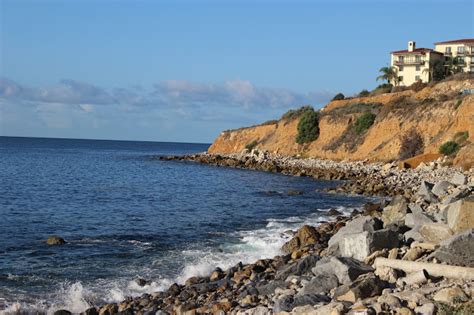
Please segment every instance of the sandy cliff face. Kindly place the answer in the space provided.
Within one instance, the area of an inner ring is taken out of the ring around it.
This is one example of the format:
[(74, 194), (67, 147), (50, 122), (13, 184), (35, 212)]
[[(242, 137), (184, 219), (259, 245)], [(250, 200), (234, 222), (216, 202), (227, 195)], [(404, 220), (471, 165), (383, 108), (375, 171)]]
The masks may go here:
[[(209, 153), (234, 153), (243, 151), (246, 145), (254, 141), (258, 142), (256, 148), (285, 155), (298, 155), (341, 160), (371, 160), (385, 161), (398, 160), (402, 136), (414, 128), (423, 138), (423, 153), (436, 153), (441, 144), (452, 139), (457, 132), (469, 131), (469, 142), (474, 143), (474, 95), (459, 96), (459, 90), (474, 87), (473, 79), (465, 81), (446, 81), (417, 92), (409, 91), (331, 102), (321, 110), (319, 123), (320, 133), (318, 140), (301, 146), (295, 142), (299, 118), (291, 120), (280, 120), (276, 123), (222, 132), (209, 149)], [(350, 135), (349, 129), (358, 116), (369, 110), (377, 114), (375, 122), (365, 133), (359, 136)], [(471, 145), (461, 151), (472, 152)]]

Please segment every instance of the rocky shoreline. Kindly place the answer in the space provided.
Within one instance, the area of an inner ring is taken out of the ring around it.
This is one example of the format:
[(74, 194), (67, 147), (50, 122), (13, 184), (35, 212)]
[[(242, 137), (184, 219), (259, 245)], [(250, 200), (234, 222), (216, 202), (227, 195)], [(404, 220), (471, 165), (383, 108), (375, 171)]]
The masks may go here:
[[(121, 302), (88, 309), (84, 314), (322, 314), (474, 314), (474, 178), (472, 170), (467, 172), (443, 166), (443, 160), (411, 170), (400, 170), (393, 164), (354, 162), (337, 162), (313, 159), (284, 158), (270, 155), (264, 152), (236, 155), (220, 155), (200, 154), (181, 157), (157, 157), (162, 160), (190, 161), (219, 166), (237, 167), (334, 180), (349, 180), (331, 191), (338, 192), (390, 196), (390, 200), (366, 204), (362, 211), (355, 211), (348, 217), (334, 211), (330, 214), (335, 219), (316, 226), (304, 226), (293, 232), (293, 236), (282, 248), (282, 255), (245, 265), (240, 263), (226, 270), (216, 269), (207, 277), (191, 277), (183, 284), (173, 284), (166, 291), (147, 294)], [(58, 314), (68, 314), (67, 310), (59, 310)]]

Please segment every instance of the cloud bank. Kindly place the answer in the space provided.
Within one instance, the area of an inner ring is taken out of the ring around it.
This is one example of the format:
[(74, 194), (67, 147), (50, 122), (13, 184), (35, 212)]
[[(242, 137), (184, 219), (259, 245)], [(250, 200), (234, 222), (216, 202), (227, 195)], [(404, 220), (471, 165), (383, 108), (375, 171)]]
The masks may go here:
[[(129, 121), (133, 118), (137, 126), (167, 125), (167, 132), (172, 132), (173, 126), (179, 125), (180, 120), (189, 121), (187, 125), (201, 121), (221, 123), (231, 122), (233, 127), (270, 119), (288, 109), (310, 104), (317, 107), (329, 100), (333, 93), (322, 91), (303, 94), (282, 88), (259, 87), (247, 80), (231, 80), (220, 83), (204, 83), (181, 80), (173, 80), (157, 82), (149, 87), (127, 87), (105, 88), (86, 82), (69, 79), (64, 79), (53, 85), (38, 87), (29, 87), (7, 78), (0, 78), (0, 109), (3, 114), (3, 126), (7, 116), (21, 121), (21, 116), (28, 112), (28, 120), (38, 118), (46, 128), (60, 129), (72, 128), (80, 123), (81, 119), (94, 120), (89, 125), (96, 129), (103, 124), (115, 124), (117, 129), (126, 121), (132, 129), (134, 125)], [(6, 127), (2, 126), (2, 133), (7, 133)], [(11, 121), (7, 127), (13, 126)], [(220, 130), (212, 130), (217, 134)]]

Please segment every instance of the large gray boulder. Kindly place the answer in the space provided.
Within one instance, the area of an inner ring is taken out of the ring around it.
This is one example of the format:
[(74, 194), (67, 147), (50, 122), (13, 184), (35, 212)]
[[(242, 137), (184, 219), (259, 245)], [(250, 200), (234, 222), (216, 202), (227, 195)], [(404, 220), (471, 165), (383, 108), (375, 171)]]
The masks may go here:
[(343, 227), (334, 235), (330, 239), (328, 242), (328, 247), (330, 248), (338, 245), (339, 241), (347, 235), (359, 233), (366, 231), (369, 232), (374, 232), (374, 231), (382, 228), (383, 223), (379, 219), (368, 216), (362, 216), (357, 218), (356, 218), (349, 222)]
[(439, 198), (441, 198), (447, 195), (449, 189), (452, 185), (450, 182), (446, 181), (439, 181), (441, 182), (437, 182), (433, 187), (431, 191), (433, 194)]
[(449, 238), (453, 235), (452, 231), (449, 227), (448, 225), (440, 223), (431, 223), (429, 224), (425, 224), (420, 227), (419, 232), (425, 241), (430, 242), (436, 244), (440, 244), (440, 242)]
[(429, 217), (424, 214), (418, 213), (407, 213), (405, 217), (404, 224), (408, 227), (412, 229), (419, 230), (420, 227), (424, 224), (434, 223)]
[(406, 200), (403, 196), (397, 196), (392, 199), (389, 205), (384, 208), (381, 217), (385, 227), (393, 224), (398, 225), (403, 225), (405, 216), (407, 213), (408, 208), (408, 204)]
[(440, 245), (441, 245), (433, 254), (437, 259), (448, 264), (461, 266), (474, 267), (474, 229), (471, 229), (455, 235), (450, 238), (443, 241)]
[(312, 269), (320, 259), (319, 255), (310, 255), (295, 262), (285, 266), (278, 270), (275, 275), (275, 279), (281, 280), (285, 280), (288, 276), (293, 275), (301, 276), (310, 273)]
[(433, 184), (423, 181), (420, 185), (418, 192), (417, 191), (418, 196), (422, 197), (424, 200), (430, 203), (432, 202), (436, 202), (437, 200), (433, 193), (432, 192)]
[(337, 288), (334, 294), (334, 298), (339, 301), (344, 301), (353, 303), (360, 299), (364, 299), (370, 297), (377, 296), (381, 294), (383, 289), (389, 286), (387, 282), (383, 281), (372, 273), (367, 273), (359, 277), (353, 282), (349, 284), (343, 285)]
[(462, 185), (466, 185), (467, 183), (467, 178), (464, 174), (460, 173), (455, 173), (452, 177), (450, 181), (452, 183), (458, 186)]
[(362, 274), (375, 271), (373, 268), (353, 258), (345, 257), (326, 257), (318, 261), (312, 271), (315, 276), (328, 276), (332, 275), (336, 276), (339, 283), (343, 284), (347, 284), (353, 281)]
[(319, 294), (328, 292), (340, 284), (336, 275), (332, 274), (320, 274), (310, 279), (311, 280), (304, 285), (299, 294)]
[(474, 228), (474, 195), (466, 198), (449, 205), (447, 212), (447, 221), (448, 225), (453, 232), (456, 233), (462, 232), (462, 231)]

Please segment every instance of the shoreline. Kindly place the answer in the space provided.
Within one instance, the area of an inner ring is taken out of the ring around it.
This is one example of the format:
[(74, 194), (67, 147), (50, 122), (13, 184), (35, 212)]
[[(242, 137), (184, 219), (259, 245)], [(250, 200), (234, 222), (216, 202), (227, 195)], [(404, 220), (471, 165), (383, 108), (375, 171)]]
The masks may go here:
[[(413, 273), (383, 265), (383, 259), (413, 263), (424, 262), (434, 265), (444, 263), (473, 268), (474, 252), (470, 252), (458, 262), (450, 250), (464, 250), (474, 236), (468, 211), (468, 224), (453, 222), (462, 228), (453, 228), (449, 213), (456, 210), (453, 205), (473, 205), (474, 178), (472, 173), (443, 166), (437, 162), (411, 170), (398, 170), (395, 163), (336, 162), (325, 160), (289, 158), (273, 156), (265, 152), (246, 154), (223, 155), (201, 154), (156, 158), (168, 161), (189, 161), (212, 165), (260, 170), (299, 176), (311, 176), (317, 179), (348, 180), (330, 193), (350, 193), (391, 197), (391, 201), (365, 205), (363, 213), (353, 212), (349, 217), (334, 213), (335, 219), (314, 227), (306, 225), (293, 232), (293, 236), (282, 248), (282, 255), (245, 265), (240, 263), (226, 270), (216, 269), (207, 277), (190, 277), (183, 285), (173, 284), (168, 290), (126, 299), (120, 303), (114, 303), (88, 309), (84, 314), (132, 314), (136, 313), (171, 314), (341, 314), (350, 313), (371, 314), (377, 312), (412, 314), (436, 314), (437, 310), (462, 307), (469, 311), (473, 309), (474, 279), (453, 279), (449, 276), (434, 276), (427, 272)], [(414, 301), (410, 297), (415, 291), (425, 292)], [(56, 314), (68, 314), (65, 309)]]

